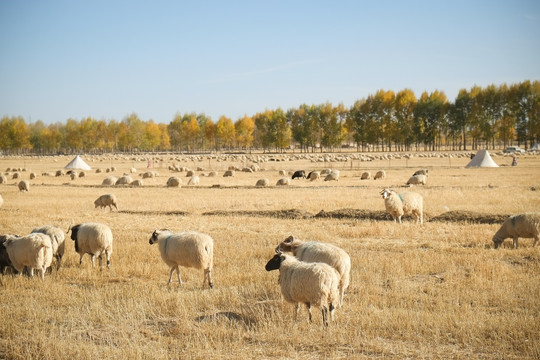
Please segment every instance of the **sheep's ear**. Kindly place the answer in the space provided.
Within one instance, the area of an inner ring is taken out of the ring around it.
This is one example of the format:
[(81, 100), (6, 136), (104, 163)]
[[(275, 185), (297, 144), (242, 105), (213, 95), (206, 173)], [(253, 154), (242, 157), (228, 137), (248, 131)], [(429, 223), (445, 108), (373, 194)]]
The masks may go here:
[(294, 241), (294, 237), (295, 236), (291, 235), (290, 236), (286, 238), (283, 242), (286, 243), (292, 243)]

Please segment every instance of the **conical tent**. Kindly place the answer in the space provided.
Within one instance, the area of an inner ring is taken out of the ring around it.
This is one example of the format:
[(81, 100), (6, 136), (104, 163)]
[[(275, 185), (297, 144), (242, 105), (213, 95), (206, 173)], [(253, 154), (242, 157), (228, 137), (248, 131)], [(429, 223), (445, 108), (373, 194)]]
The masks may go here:
[(499, 167), (493, 160), (490, 155), (488, 151), (488, 150), (483, 149), (485, 150), (479, 150), (477, 153), (466, 166), (466, 168), (477, 167)]
[(91, 170), (91, 168), (78, 154), (74, 159), (65, 166), (66, 169), (74, 169), (87, 170)]

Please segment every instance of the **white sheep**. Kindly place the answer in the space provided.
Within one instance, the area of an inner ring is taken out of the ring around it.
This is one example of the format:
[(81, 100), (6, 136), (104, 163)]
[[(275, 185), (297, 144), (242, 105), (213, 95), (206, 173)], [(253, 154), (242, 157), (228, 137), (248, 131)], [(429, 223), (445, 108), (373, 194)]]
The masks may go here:
[(319, 180), (321, 176), (321, 173), (318, 171), (313, 171), (308, 174), (308, 179), (311, 181)]
[(316, 262), (310, 263), (299, 261), (296, 257), (278, 252), (273, 258), (269, 260), (265, 267), (266, 271), (270, 271), (279, 269), (279, 282), (283, 298), (288, 302), (294, 304), (296, 309), (295, 316), (295, 322), (298, 315), (299, 303), (305, 304), (307, 308), (309, 316), (309, 322), (312, 322), (311, 306), (315, 306), (321, 309), (323, 322), (324, 326), (328, 326), (328, 312), (330, 312), (330, 320), (333, 320), (335, 307), (339, 300), (339, 292), (338, 287), (339, 279), (339, 275), (335, 269), (328, 264)]
[(107, 259), (107, 267), (110, 268), (110, 260), (113, 250), (113, 236), (111, 230), (107, 225), (100, 223), (83, 223), (70, 227), (68, 230), (68, 234), (71, 229), (71, 239), (75, 241), (75, 251), (80, 255), (80, 259), (79, 263), (82, 264), (83, 255), (87, 254), (91, 255), (92, 267), (95, 266), (94, 260), (97, 255), (99, 259), (100, 270), (102, 270), (102, 255), (105, 254)]
[(115, 184), (116, 186), (121, 185), (128, 185), (133, 182), (133, 178), (130, 176), (125, 174), (119, 178), (118, 179)]
[(30, 184), (29, 182), (25, 180), (21, 180), (18, 184), (18, 187), (19, 191), (29, 191)]
[(48, 235), (50, 237), (52, 246), (52, 254), (56, 260), (56, 269), (59, 270), (65, 250), (65, 236), (62, 229), (52, 225), (45, 225), (40, 227), (32, 229), (32, 233), (40, 233)]
[(350, 278), (351, 262), (350, 257), (346, 251), (339, 247), (332, 244), (310, 241), (303, 241), (293, 236), (289, 236), (276, 247), (276, 252), (280, 252), (291, 253), (300, 260), (306, 262), (318, 262), (325, 263), (336, 269), (339, 274), (339, 305), (343, 306), (344, 294), (350, 283)]
[(210, 288), (214, 288), (211, 274), (213, 267), (213, 240), (209, 235), (197, 232), (191, 231), (179, 233), (174, 233), (169, 230), (155, 230), (149, 240), (150, 245), (158, 243), (160, 253), (163, 260), (171, 269), (168, 284), (170, 284), (175, 270), (176, 270), (179, 284), (182, 285), (179, 269), (179, 266), (195, 268), (204, 270), (203, 287), (207, 279)]
[(30, 269), (30, 276), (33, 276), (35, 269), (40, 271), (42, 280), (44, 280), (45, 270), (51, 265), (52, 259), (52, 247), (51, 238), (47, 235), (40, 233), (34, 233), (20, 237), (8, 237), (6, 241), (3, 244), (7, 251), (10, 260), (14, 268), (21, 274), (22, 274), (24, 268), (26, 267)]
[(331, 171), (324, 179), (324, 181), (338, 181), (339, 177), (339, 172)]
[(281, 178), (276, 182), (276, 186), (286, 186), (290, 185), (290, 179), (288, 178)]
[(361, 173), (361, 180), (367, 180), (371, 179), (371, 173), (368, 171)]
[(131, 184), (130, 182), (130, 186), (135, 186), (140, 187), (138, 186), (143, 186), (144, 184), (143, 180), (139, 179), (136, 180), (134, 180)]
[(192, 175), (189, 181), (188, 180), (188, 185), (198, 185), (200, 182), (200, 177), (196, 175)]
[(381, 170), (377, 172), (374, 177), (374, 180), (378, 180), (379, 179), (384, 180), (386, 177), (386, 172), (383, 170)]
[(103, 180), (102, 185), (105, 186), (113, 186), (117, 182), (117, 178), (113, 176), (108, 176)]
[(270, 179), (264, 178), (262, 179), (260, 179), (257, 181), (255, 186), (258, 187), (268, 187), (270, 183), (269, 180)]
[(392, 216), (394, 220), (400, 223), (403, 215), (411, 214), (417, 217), (416, 218), (417, 222), (423, 223), (423, 199), (420, 194), (412, 192), (407, 192), (399, 194), (393, 190), (385, 188), (381, 193), (382, 196), (385, 202), (385, 208)]
[(518, 237), (529, 238), (534, 238), (533, 248), (538, 243), (540, 232), (540, 212), (532, 212), (515, 215), (510, 217), (505, 220), (499, 230), (495, 234), (492, 239), (495, 248), (498, 248), (505, 239), (510, 237), (513, 238), (513, 247), (517, 249), (518, 247)]
[(94, 202), (95, 208), (100, 207), (100, 208), (104, 208), (109, 207), (111, 212), (112, 212), (112, 206), (114, 206), (118, 211), (116, 195), (112, 194), (104, 194), (97, 198)]
[(427, 181), (427, 175), (420, 174), (418, 175), (414, 175), (410, 177), (406, 184), (409, 185), (426, 185)]

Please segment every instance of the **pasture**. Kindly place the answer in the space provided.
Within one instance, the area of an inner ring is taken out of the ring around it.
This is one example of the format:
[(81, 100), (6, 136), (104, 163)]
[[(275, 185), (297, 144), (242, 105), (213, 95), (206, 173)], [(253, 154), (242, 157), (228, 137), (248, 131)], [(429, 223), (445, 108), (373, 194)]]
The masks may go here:
[[(95, 173), (95, 169), (117, 168), (111, 174), (118, 177), (136, 167), (135, 179), (148, 170), (146, 157), (82, 156), (92, 168), (81, 178), (42, 176), (64, 167), (73, 157), (0, 157), (0, 172), (10, 168), (25, 168), (18, 179), (12, 179), (13, 170), (0, 188), (4, 203), (0, 210), (0, 233), (28, 234), (36, 226), (51, 224), (67, 230), (70, 225), (85, 222), (103, 222), (111, 228), (115, 240), (110, 270), (93, 268), (87, 255), (81, 265), (68, 234), (62, 269), (46, 275), (43, 283), (38, 277), (0, 275), (0, 358), (4, 359), (210, 359), (271, 359), (389, 359), (521, 359), (540, 358), (540, 248), (532, 248), (532, 239), (520, 239), (520, 249), (512, 249), (510, 238), (496, 251), (490, 240), (501, 224), (490, 220), (491, 215), (505, 216), (521, 212), (540, 211), (540, 154), (520, 156), (518, 167), (464, 169), (469, 157), (419, 157), (369, 161), (317, 162), (302, 159), (260, 162), (261, 170), (252, 173), (237, 171), (234, 177), (221, 176), (229, 166), (244, 167), (252, 163), (242, 158), (190, 160), (171, 155), (158, 155), (151, 170), (159, 172), (156, 178), (145, 179), (142, 187), (105, 187), (100, 184), (109, 173)], [(313, 309), (314, 322), (308, 325), (306, 307), (301, 307), (297, 323), (293, 322), (294, 306), (281, 301), (277, 272), (265, 272), (264, 265), (273, 256), (276, 245), (291, 234), (302, 239), (333, 243), (349, 252), (352, 261), (351, 282), (342, 308), (337, 308), (335, 322), (323, 329), (320, 311)], [(214, 289), (202, 288), (203, 270), (180, 268), (183, 286), (166, 285), (170, 270), (161, 259), (156, 245), (148, 245), (153, 230), (165, 228), (175, 231), (194, 230), (209, 234), (214, 240)], [(419, 168), (429, 168), (428, 184), (411, 188), (424, 197), (425, 224), (416, 224), (406, 217), (401, 225), (384, 218), (384, 202), (379, 193), (385, 187), (406, 191), (404, 183)], [(340, 169), (340, 181), (294, 179), (289, 186), (277, 187), (278, 171), (319, 170), (325, 168)], [(201, 176), (198, 186), (187, 186), (186, 172), (172, 172), (167, 167), (173, 163), (191, 168), (198, 174), (218, 171), (215, 177)], [(94, 200), (107, 192), (117, 196), (119, 212), (94, 208)], [(29, 179), (30, 170), (38, 174), (27, 192), (19, 192), (16, 183), (21, 179)], [(372, 176), (380, 169), (386, 170), (386, 180), (359, 180), (363, 171), (370, 171)], [(166, 188), (167, 179), (174, 175), (183, 179), (182, 188)], [(254, 186), (259, 178), (269, 178), (270, 186), (262, 189)], [(512, 157), (494, 156), (495, 163), (509, 165)], [(447, 213), (446, 221), (436, 220)]]

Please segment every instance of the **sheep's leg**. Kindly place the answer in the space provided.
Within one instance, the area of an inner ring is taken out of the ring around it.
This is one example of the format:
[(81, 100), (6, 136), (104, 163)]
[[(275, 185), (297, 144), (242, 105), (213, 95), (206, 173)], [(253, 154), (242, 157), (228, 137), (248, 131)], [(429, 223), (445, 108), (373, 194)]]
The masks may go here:
[(401, 224), (402, 223), (401, 216), (398, 217), (398, 222)]
[(34, 269), (32, 268), (29, 269), (30, 277), (33, 277), (34, 275)]
[(61, 266), (62, 256), (57, 254), (56, 256), (55, 254), (55, 256), (57, 263), (57, 271), (59, 270)]
[(46, 270), (47, 270), (45, 266), (42, 266), (41, 269), (41, 277), (42, 281), (44, 281), (44, 277)]
[(513, 245), (514, 249), (517, 249), (518, 247), (518, 237), (514, 237), (513, 240)]
[(334, 311), (335, 313), (335, 308), (333, 304), (331, 302), (329, 305), (330, 319), (330, 321), (334, 321), (335, 316)]
[(178, 280), (180, 287), (182, 284), (181, 277), (179, 269), (179, 266), (176, 267)]
[(537, 244), (539, 240), (539, 236), (538, 235), (534, 237), (535, 241), (534, 239), (533, 247), (535, 247)]
[(82, 262), (84, 254), (81, 254), (80, 257), (79, 265), (82, 265)]
[(110, 261), (111, 253), (108, 251), (106, 251), (107, 264), (107, 268), (110, 269)]
[(299, 310), (299, 303), (296, 303), (295, 308), (294, 320), (296, 323), (297, 319)]
[(172, 281), (173, 274), (176, 268), (177, 267), (172, 266), (174, 267), (171, 267), (170, 276), (167, 284), (169, 285)]
[(323, 322), (324, 326), (328, 327), (328, 308), (326, 306), (322, 306), (322, 314)]
[(210, 288), (213, 288), (213, 282), (211, 276), (211, 271), (210, 269), (206, 269), (204, 270), (203, 287), (204, 287), (205, 282), (208, 277), (208, 283)]
[(312, 316), (311, 305), (310, 303), (306, 303), (306, 306), (308, 311), (309, 319), (309, 323), (312, 323)]

